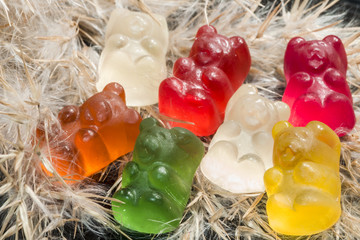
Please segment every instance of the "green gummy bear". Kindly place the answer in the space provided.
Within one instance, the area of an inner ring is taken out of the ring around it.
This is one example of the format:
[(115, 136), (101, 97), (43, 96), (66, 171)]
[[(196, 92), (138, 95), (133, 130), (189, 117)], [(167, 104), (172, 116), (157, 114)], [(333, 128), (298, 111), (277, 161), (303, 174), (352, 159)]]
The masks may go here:
[(136, 141), (133, 156), (133, 160), (126, 165), (122, 177), (122, 188), (112, 197), (123, 202), (112, 201), (112, 207), (115, 218), (122, 226), (128, 229), (144, 233), (162, 233), (173, 231), (179, 224), (190, 195), (193, 178), (196, 171), (204, 154), (204, 147), (201, 141), (191, 132), (185, 129), (177, 127), (170, 129), (166, 129), (160, 126), (159, 122), (153, 118), (147, 118), (141, 122), (140, 129), (140, 134)]

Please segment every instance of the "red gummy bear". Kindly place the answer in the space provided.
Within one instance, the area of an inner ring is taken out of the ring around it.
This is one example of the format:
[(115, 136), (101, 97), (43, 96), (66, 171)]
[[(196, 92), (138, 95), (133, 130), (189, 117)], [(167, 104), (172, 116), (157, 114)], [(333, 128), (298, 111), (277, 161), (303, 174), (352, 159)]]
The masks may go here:
[(343, 45), (340, 39), (336, 36), (330, 35), (321, 40), (306, 41), (302, 38), (298, 37), (294, 38), (289, 42), (285, 53), (284, 62), (284, 70), (287, 86), (283, 96), (283, 102), (287, 103), (291, 109), (291, 113), (289, 122), (296, 126), (305, 126), (311, 121), (317, 120), (326, 124), (336, 132), (340, 136), (347, 134), (354, 126), (356, 121), (354, 111), (352, 105), (352, 95), (346, 81), (347, 61), (346, 53)]
[(213, 134), (223, 121), (226, 105), (229, 99), (244, 81), (250, 69), (251, 61), (249, 50), (246, 43), (243, 38), (236, 36), (229, 38), (219, 34), (213, 26), (205, 25), (198, 30), (196, 37), (188, 58), (180, 58), (175, 62), (173, 71), (174, 77), (167, 78), (161, 83), (159, 91), (159, 112), (172, 118), (184, 121), (189, 123), (170, 122), (172, 128), (176, 126), (185, 128), (200, 136), (207, 136)]
[[(124, 90), (120, 84), (116, 83), (110, 83), (105, 87), (103, 91), (92, 96), (79, 107), (71, 105), (63, 108), (58, 115), (62, 130), (56, 130), (49, 137), (49, 143), (52, 165), (59, 175), (73, 180), (82, 179), (97, 172), (118, 158), (134, 149), (135, 141), (139, 133), (139, 129), (141, 118), (139, 114), (134, 110), (128, 109), (125, 103), (125, 95)], [(40, 140), (39, 144), (41, 148), (47, 148), (44, 131), (39, 127), (37, 130), (37, 136)], [(48, 175), (52, 175), (44, 165), (43, 168)]]

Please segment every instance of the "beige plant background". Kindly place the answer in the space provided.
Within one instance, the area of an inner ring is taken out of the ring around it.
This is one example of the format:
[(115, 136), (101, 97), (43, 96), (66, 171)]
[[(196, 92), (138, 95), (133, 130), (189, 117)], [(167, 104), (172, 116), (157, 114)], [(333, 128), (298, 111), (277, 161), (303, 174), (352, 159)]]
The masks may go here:
[[(344, 22), (346, 12), (339, 1), (279, 0), (262, 5), (259, 0), (115, 0), (0, 0), (0, 196), (0, 239), (64, 239), (66, 232), (70, 232), (72, 237), (82, 239), (85, 231), (89, 230), (105, 240), (108, 233), (121, 231), (112, 219), (109, 203), (111, 193), (121, 185), (121, 171), (125, 162), (131, 159), (131, 154), (124, 156), (92, 178), (74, 185), (68, 185), (58, 176), (49, 179), (40, 169), (40, 162), (50, 162), (34, 142), (36, 126), (40, 123), (44, 124), (49, 134), (51, 124), (57, 124), (57, 112), (65, 105), (80, 104), (96, 92), (97, 65), (104, 43), (105, 28), (111, 11), (116, 7), (123, 7), (138, 11), (161, 14), (167, 17), (170, 31), (170, 43), (167, 55), (168, 61), (168, 75), (171, 75), (173, 62), (179, 57), (187, 55), (197, 30), (202, 24), (211, 23), (225, 36), (240, 35), (246, 39), (252, 56), (252, 66), (247, 82), (256, 85), (264, 96), (273, 99), (280, 99), (285, 86), (283, 74), (283, 56), (288, 40), (296, 35), (311, 39), (320, 39), (329, 34), (338, 35), (345, 44), (349, 62), (347, 79), (353, 93), (355, 116), (359, 117), (360, 49), (360, 27), (357, 21)], [(210, 184), (198, 171), (195, 177), (191, 197), (180, 227), (173, 233), (156, 237), (167, 239), (288, 239), (284, 236), (278, 236), (268, 225), (265, 209), (266, 195), (250, 196), (227, 193)], [(358, 122), (354, 130), (342, 139), (341, 171), (342, 191), (342, 215), (337, 224), (329, 230), (304, 239), (359, 239), (360, 235), (359, 128)], [(164, 120), (155, 106), (138, 109), (144, 117), (151, 116)], [(202, 138), (205, 146), (210, 142), (209, 138)], [(71, 223), (72, 229), (65, 229), (65, 223)]]

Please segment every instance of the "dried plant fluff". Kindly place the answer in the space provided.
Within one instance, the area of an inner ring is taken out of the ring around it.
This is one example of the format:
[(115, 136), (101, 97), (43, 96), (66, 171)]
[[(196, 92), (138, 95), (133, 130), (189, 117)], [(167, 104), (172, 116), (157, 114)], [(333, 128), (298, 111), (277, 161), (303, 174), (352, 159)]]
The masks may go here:
[[(109, 205), (111, 194), (121, 186), (121, 171), (125, 162), (131, 159), (131, 153), (119, 159), (94, 177), (69, 186), (58, 176), (50, 178), (41, 171), (41, 162), (49, 164), (49, 157), (34, 143), (36, 127), (40, 123), (44, 124), (47, 134), (51, 133), (51, 125), (57, 125), (57, 112), (65, 105), (82, 103), (95, 92), (98, 59), (104, 45), (104, 31), (111, 11), (117, 6), (143, 12), (161, 14), (167, 17), (170, 31), (170, 45), (168, 51), (168, 72), (170, 77), (174, 60), (187, 55), (197, 30), (201, 25), (209, 23), (215, 26), (221, 34), (228, 36), (239, 35), (246, 39), (252, 56), (252, 65), (250, 73), (246, 81), (257, 86), (265, 97), (280, 100), (285, 84), (283, 73), (283, 54), (289, 39), (295, 36), (301, 36), (307, 39), (320, 39), (329, 34), (338, 35), (345, 43), (349, 65), (347, 79), (353, 94), (355, 112), (359, 116), (360, 53), (360, 32), (359, 23), (354, 21), (344, 22), (345, 13), (340, 1), (280, 0), (263, 5), (260, 0), (135, 0), (131, 1), (81, 0), (0, 0), (0, 56), (0, 202), (0, 239), (86, 239), (89, 232), (100, 239), (110, 238), (110, 234), (121, 234), (118, 226), (113, 220)], [(182, 222), (178, 229), (169, 235), (155, 237), (161, 239), (287, 239), (287, 236), (279, 236), (269, 228), (265, 208), (267, 194), (252, 195), (231, 194), (212, 185), (198, 171), (195, 177), (191, 197)], [(341, 171), (342, 191), (342, 215), (337, 224), (331, 229), (305, 239), (360, 239), (360, 162), (359, 123), (354, 130), (342, 139)], [(161, 120), (165, 120), (158, 112), (156, 105), (139, 109), (144, 117), (153, 116)], [(205, 146), (210, 142), (211, 137), (202, 138)]]

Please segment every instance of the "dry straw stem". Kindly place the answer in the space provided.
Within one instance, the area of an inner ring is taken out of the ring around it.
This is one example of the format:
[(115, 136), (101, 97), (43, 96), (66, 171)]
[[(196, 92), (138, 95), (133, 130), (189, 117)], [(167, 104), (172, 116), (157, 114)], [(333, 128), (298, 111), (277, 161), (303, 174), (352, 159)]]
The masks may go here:
[[(123, 0), (108, 1), (104, 0), (18, 0), (8, 1), (0, 0), (0, 60), (0, 223), (0, 239), (39, 239), (84, 238), (85, 232), (89, 230), (99, 237), (107, 238), (109, 231), (120, 232), (118, 226), (114, 224), (109, 206), (110, 196), (121, 184), (121, 171), (125, 163), (131, 159), (131, 153), (123, 157), (94, 177), (69, 186), (57, 175), (51, 179), (41, 171), (40, 162), (49, 162), (50, 157), (46, 155), (46, 149), (39, 149), (34, 140), (36, 127), (41, 122), (49, 135), (53, 130), (52, 126), (60, 126), (55, 115), (65, 105), (82, 103), (96, 91), (94, 86), (97, 79), (97, 63), (104, 44), (104, 33), (109, 14), (115, 6), (166, 16), (170, 30), (168, 55), (168, 72), (170, 77), (175, 59), (188, 54), (198, 28), (208, 22), (215, 26), (221, 34), (228, 36), (239, 35), (246, 39), (252, 56), (252, 66), (247, 82), (256, 85), (264, 96), (273, 99), (280, 99), (285, 85), (283, 75), (283, 53), (290, 38), (299, 35), (308, 39), (320, 39), (329, 34), (337, 34), (345, 43), (349, 64), (347, 79), (353, 93), (355, 113), (359, 117), (359, 85), (360, 79), (359, 28), (357, 22), (344, 23), (343, 19), (346, 14), (338, 1), (283, 0), (271, 1), (264, 6), (257, 0), (149, 0), (145, 1)], [(191, 197), (180, 227), (169, 235), (155, 237), (170, 239), (288, 239), (284, 236), (279, 236), (269, 228), (265, 209), (266, 194), (251, 196), (228, 193), (211, 184), (198, 171), (195, 177)], [(359, 180), (360, 154), (359, 123), (355, 128), (348, 136), (342, 138), (341, 172), (342, 188), (342, 206), (343, 212), (339, 221), (332, 229), (304, 239), (360, 239)], [(157, 106), (137, 109), (143, 117), (154, 116), (166, 124), (166, 120), (158, 112)], [(201, 138), (206, 148), (212, 137)], [(65, 225), (70, 223), (70, 230), (65, 231)]]

